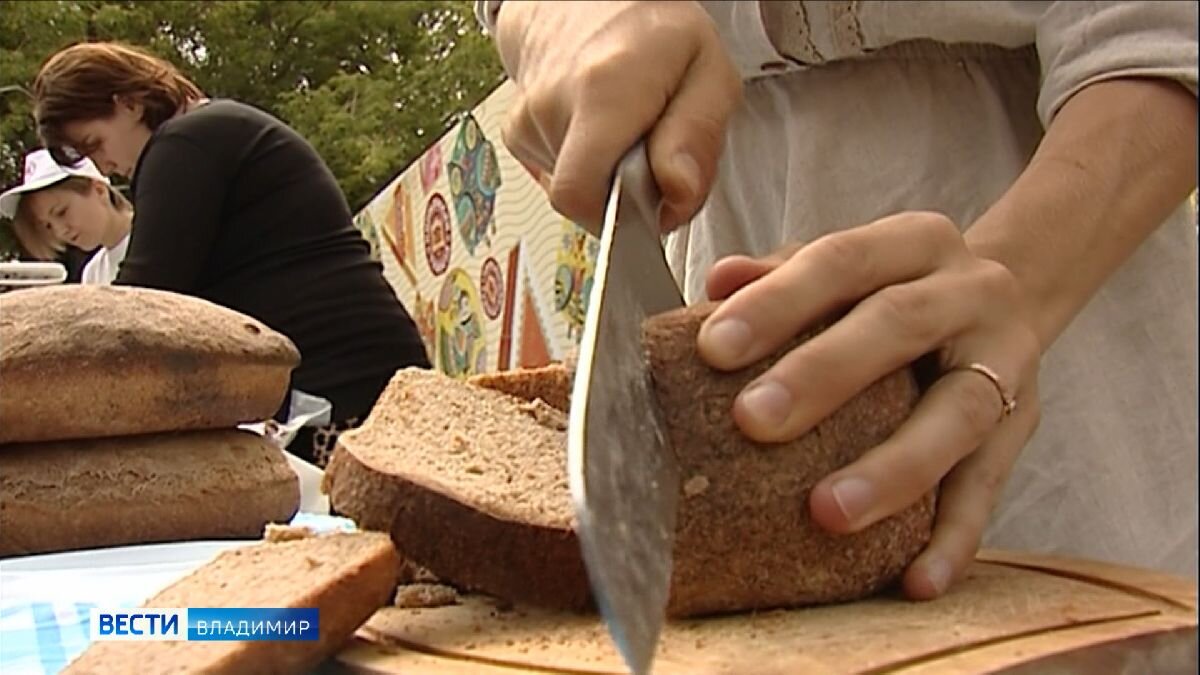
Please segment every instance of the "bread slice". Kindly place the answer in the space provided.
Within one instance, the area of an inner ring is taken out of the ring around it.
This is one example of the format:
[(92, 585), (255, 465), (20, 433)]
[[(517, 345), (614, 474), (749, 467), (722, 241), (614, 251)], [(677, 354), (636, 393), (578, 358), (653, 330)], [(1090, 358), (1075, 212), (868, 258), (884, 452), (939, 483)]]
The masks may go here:
[(291, 371), (299, 362), (299, 353), (289, 339), (248, 316), (190, 296), (139, 288), (70, 285), (21, 290), (0, 295), (0, 371), (5, 379), (0, 391), (0, 443), (109, 437), (164, 431), (222, 428), (268, 419), (275, 413), (288, 390)]
[(571, 393), (574, 374), (573, 366), (560, 362), (556, 362), (541, 367), (477, 374), (468, 378), (468, 382), (478, 386), (503, 392), (527, 401), (541, 400), (563, 412), (569, 411)]
[(361, 427), (342, 434), (324, 477), (333, 511), (353, 518), (362, 529), (390, 531), (401, 554), (457, 586), (533, 603), (582, 609), (589, 606), (590, 593), (572, 523), (573, 517), (565, 475), (565, 414), (542, 401), (529, 402), (432, 371), (412, 368), (398, 371)]
[(397, 558), (392, 544), (385, 534), (357, 532), (332, 534), (278, 543), (262, 543), (224, 552), (208, 564), (149, 599), (143, 606), (150, 608), (318, 608), (319, 641), (221, 641), (95, 642), (62, 672), (83, 675), (138, 673), (144, 675), (187, 672), (238, 675), (246, 673), (307, 673), (337, 650), (377, 609), (391, 602), (396, 585)]
[(0, 447), (0, 556), (155, 542), (197, 539), (258, 538), (267, 522), (290, 520), (300, 505), (299, 481), (279, 448), (253, 433), (236, 430), (213, 430), (93, 440), (16, 444)]
[[(730, 411), (736, 394), (784, 351), (738, 373), (722, 373), (706, 367), (695, 353), (696, 332), (715, 305), (708, 304), (653, 317), (645, 324), (645, 342), (656, 392), (681, 469), (681, 491), (668, 614), (679, 617), (850, 600), (870, 594), (894, 579), (929, 539), (933, 514), (932, 495), (900, 514), (852, 536), (833, 536), (811, 523), (807, 495), (816, 482), (887, 438), (913, 408), (919, 394), (911, 371), (905, 367), (875, 383), (803, 437), (787, 444), (754, 444), (735, 428)], [(527, 403), (428, 371), (403, 371), (396, 376), (362, 428), (342, 435), (325, 477), (333, 508), (371, 529), (390, 531), (399, 550), (446, 582), (516, 602), (570, 610), (590, 608), (590, 591), (575, 532), (565, 468), (565, 432), (537, 420)]]

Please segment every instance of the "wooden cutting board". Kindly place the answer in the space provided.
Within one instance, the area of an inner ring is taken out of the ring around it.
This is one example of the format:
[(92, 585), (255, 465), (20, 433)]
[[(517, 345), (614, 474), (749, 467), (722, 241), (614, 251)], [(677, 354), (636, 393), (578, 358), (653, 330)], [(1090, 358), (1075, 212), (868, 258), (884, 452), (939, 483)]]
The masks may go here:
[[(973, 673), (982, 672), (1077, 673), (1196, 673), (1197, 664), (1197, 587), (1190, 581), (1148, 571), (1084, 561), (1002, 551), (982, 551), (966, 578), (939, 600), (917, 603), (892, 594), (843, 605), (673, 622), (664, 631), (655, 662), (655, 673)], [(599, 618), (517, 608), (500, 608), (494, 600), (468, 595), (457, 605), (433, 609), (384, 608), (374, 615), (335, 659), (344, 671), (363, 673), (435, 673), (496, 675), (518, 672), (589, 674), (626, 672)]]

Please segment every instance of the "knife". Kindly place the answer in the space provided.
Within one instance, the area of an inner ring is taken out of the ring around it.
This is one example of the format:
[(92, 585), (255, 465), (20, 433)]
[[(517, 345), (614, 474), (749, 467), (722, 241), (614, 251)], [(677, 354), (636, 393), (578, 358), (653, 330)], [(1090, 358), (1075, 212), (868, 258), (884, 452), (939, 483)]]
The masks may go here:
[(642, 342), (642, 325), (644, 318), (685, 304), (663, 254), (658, 225), (661, 198), (650, 170), (644, 145), (641, 141), (621, 160), (609, 195), (579, 351), (568, 426), (568, 477), (577, 523), (577, 531), (594, 598), (614, 642), (632, 674), (648, 674), (664, 621), (670, 578), (679, 482), (679, 471), (652, 388)]

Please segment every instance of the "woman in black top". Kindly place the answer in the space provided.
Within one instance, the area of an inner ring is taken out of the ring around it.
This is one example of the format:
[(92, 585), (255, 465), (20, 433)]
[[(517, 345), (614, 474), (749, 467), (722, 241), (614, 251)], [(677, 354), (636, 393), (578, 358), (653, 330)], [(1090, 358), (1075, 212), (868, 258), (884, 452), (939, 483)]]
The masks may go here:
[[(197, 296), (252, 316), (291, 338), (302, 354), (302, 363), (293, 375), (292, 388), (331, 401), (333, 431), (360, 423), (396, 369), (408, 366), (429, 367), (429, 361), (415, 325), (383, 277), (381, 266), (369, 258), (369, 246), (352, 223), (352, 214), (333, 176), (315, 150), (295, 131), (265, 112), (232, 100), (209, 100), (170, 64), (138, 50), (112, 43), (85, 43), (59, 51), (43, 65), (34, 83), (35, 109), (40, 136), (58, 162), (68, 164), (88, 155), (103, 172), (130, 177), (135, 214), (129, 249), (115, 283), (162, 289)], [(323, 465), (333, 442), (328, 429), (316, 434), (321, 442), (312, 447), (314, 433), (303, 434), (289, 449), (307, 459)]]

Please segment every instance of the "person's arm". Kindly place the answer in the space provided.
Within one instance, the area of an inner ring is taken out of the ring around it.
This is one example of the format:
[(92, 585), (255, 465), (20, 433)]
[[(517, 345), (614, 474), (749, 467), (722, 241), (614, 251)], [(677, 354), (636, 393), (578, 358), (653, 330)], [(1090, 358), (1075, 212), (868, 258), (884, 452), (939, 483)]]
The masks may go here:
[(114, 283), (187, 293), (197, 287), (220, 227), (220, 218), (228, 187), (227, 179), (212, 152), (183, 137), (167, 136), (155, 140), (142, 159), (133, 196), (135, 213), (129, 249)]
[(1182, 86), (1168, 80), (1118, 79), (1092, 84), (1074, 95), (1057, 114), (1027, 169), (1001, 199), (973, 224), (964, 236), (973, 253), (1001, 262), (1013, 272), (1031, 303), (1037, 335), (1047, 349), (1103, 283), (1174, 209), (1180, 206), (1197, 184), (1197, 99)]
[[(729, 258), (715, 265), (708, 279), (709, 296), (725, 300), (700, 331), (698, 349), (708, 363), (722, 369), (739, 368), (771, 352), (800, 329), (843, 303), (856, 303), (852, 310), (823, 333), (782, 358), (740, 395), (732, 412), (741, 430), (761, 441), (788, 440), (802, 434), (878, 377), (923, 355), (934, 353), (942, 374), (928, 388), (910, 418), (887, 441), (814, 485), (809, 504), (815, 521), (832, 532), (856, 532), (896, 513), (940, 485), (936, 526), (930, 544), (906, 571), (905, 588), (912, 597), (927, 598), (942, 593), (969, 566), (1009, 472), (1040, 420), (1037, 374), (1039, 357), (1104, 282), (1196, 185), (1196, 99), (1174, 81), (1119, 78), (1087, 85), (1062, 106), (1033, 160), (1009, 191), (963, 235), (944, 216), (903, 212), (764, 259)], [(994, 385), (968, 367), (980, 363), (997, 376)], [(1000, 405), (1015, 399), (1016, 410), (1005, 412)]]
[(1085, 2), (1050, 2), (1036, 19), (1036, 44), (1043, 77), (1037, 112), (1047, 132), (1030, 164), (1006, 194), (972, 225), (966, 236), (968, 246), (977, 254), (1003, 263), (1014, 273), (1030, 301), (1036, 332), (1047, 349), (1100, 286), (1187, 195), (1196, 183), (1197, 16), (1194, 3), (1150, 2)]
[(934, 353), (941, 374), (927, 388), (909, 420), (886, 441), (814, 486), (809, 504), (815, 521), (832, 532), (856, 532), (893, 514), (940, 485), (936, 523), (930, 544), (905, 572), (905, 588), (913, 598), (940, 595), (969, 566), (1012, 467), (1040, 419), (1037, 374), (1040, 356), (1102, 285), (1197, 184), (1196, 19), (1194, 8), (1178, 3), (1057, 3), (1049, 3), (1036, 28), (1044, 81), (1037, 111), (1048, 130), (1034, 157), (1012, 187), (961, 236), (953, 223), (936, 214), (903, 213), (823, 238), (791, 254), (763, 260), (729, 259), (714, 267), (708, 279), (709, 297), (727, 298), (702, 329), (697, 347), (714, 368), (739, 368), (768, 353), (841, 302), (855, 307), (823, 334), (788, 354), (744, 391), (735, 405), (734, 416), (741, 430), (759, 440), (786, 440), (804, 433), (843, 402), (890, 369)]

